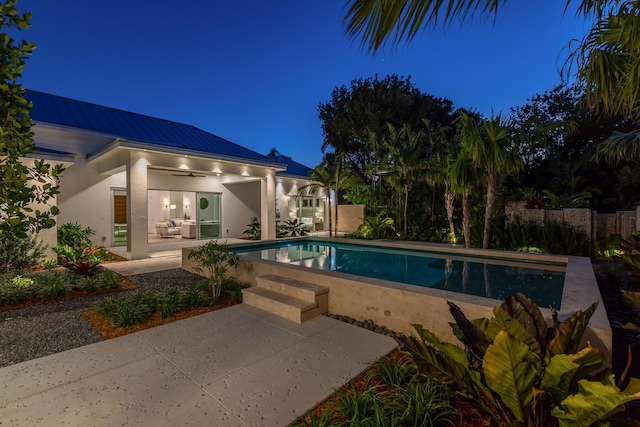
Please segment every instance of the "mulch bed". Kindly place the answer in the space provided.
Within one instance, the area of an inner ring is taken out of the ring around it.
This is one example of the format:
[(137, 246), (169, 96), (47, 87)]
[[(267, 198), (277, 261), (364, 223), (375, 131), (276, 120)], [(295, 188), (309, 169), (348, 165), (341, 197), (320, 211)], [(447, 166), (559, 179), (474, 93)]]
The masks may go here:
[(94, 329), (99, 333), (103, 340), (111, 339), (169, 323), (206, 313), (229, 307), (239, 303), (239, 302), (223, 294), (219, 299), (217, 305), (210, 307), (202, 307), (197, 309), (182, 311), (169, 318), (162, 319), (159, 312), (154, 313), (146, 322), (126, 327), (116, 327), (103, 315), (93, 310), (89, 310), (82, 313)]

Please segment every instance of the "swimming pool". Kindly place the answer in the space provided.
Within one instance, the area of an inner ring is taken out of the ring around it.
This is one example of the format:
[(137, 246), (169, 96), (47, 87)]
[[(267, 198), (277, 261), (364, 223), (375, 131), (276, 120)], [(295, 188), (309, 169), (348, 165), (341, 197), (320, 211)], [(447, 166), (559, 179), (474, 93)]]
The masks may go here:
[(540, 306), (560, 309), (565, 279), (566, 263), (549, 261), (540, 262), (536, 260), (464, 255), (452, 253), (364, 244), (352, 244), (330, 241), (307, 239), (300, 241), (286, 241), (264, 244), (233, 245), (233, 251), (249, 258), (280, 262), (281, 263), (372, 278), (500, 300), (519, 292), (526, 294)]

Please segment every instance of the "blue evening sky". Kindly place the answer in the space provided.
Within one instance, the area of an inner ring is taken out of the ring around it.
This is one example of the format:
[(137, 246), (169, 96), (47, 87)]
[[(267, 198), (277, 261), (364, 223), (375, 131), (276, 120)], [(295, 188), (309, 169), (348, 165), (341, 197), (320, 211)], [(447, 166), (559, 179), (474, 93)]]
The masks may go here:
[(476, 110), (488, 116), (523, 104), (534, 95), (551, 89), (560, 82), (559, 69), (566, 57), (569, 40), (582, 37), (588, 27), (571, 10), (563, 14), (565, 0), (540, 2), (514, 0), (501, 10), (495, 23), (478, 19), (463, 26), (457, 23), (444, 30), (422, 31), (414, 42), (370, 56), (343, 35), (344, 1), (276, 0), (223, 1), (219, 0), (122, 0), (98, 1), (76, 0), (19, 0), (18, 10), (33, 12), (32, 27), (15, 38), (33, 41), (38, 47), (26, 65), (21, 84), (32, 89), (179, 122), (190, 124), (265, 154), (273, 147), (312, 168), (321, 161), (322, 134), (317, 104), (329, 101), (334, 87), (348, 85), (353, 79), (394, 74), (409, 76), (422, 92), (451, 99), (455, 106)]

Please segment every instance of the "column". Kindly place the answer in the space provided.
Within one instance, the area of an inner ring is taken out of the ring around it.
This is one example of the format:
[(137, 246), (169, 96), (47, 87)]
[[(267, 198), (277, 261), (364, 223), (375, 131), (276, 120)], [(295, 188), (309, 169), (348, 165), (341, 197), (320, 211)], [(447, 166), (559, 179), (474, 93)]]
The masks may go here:
[(131, 150), (129, 156), (126, 166), (127, 200), (127, 223), (128, 227), (127, 250), (127, 257), (132, 260), (137, 259), (147, 258), (147, 171), (148, 162), (143, 156), (143, 151)]
[(261, 240), (276, 239), (275, 208), (276, 195), (275, 188), (275, 173), (271, 168), (267, 173), (266, 177), (261, 179)]

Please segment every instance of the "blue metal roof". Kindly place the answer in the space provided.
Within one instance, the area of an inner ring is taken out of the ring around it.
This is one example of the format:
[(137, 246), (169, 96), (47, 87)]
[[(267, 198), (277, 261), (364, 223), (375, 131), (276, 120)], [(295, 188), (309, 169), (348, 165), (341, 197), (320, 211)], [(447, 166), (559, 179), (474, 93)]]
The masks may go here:
[(276, 175), (288, 175), (309, 178), (311, 174), (312, 169), (308, 167), (294, 161), (289, 157), (280, 155), (273, 157), (278, 163), (287, 165), (287, 170), (282, 172), (277, 172)]
[(30, 114), (33, 121), (87, 130), (106, 134), (126, 140), (157, 145), (160, 151), (163, 147), (175, 149), (183, 149), (208, 154), (234, 158), (250, 162), (275, 163), (273, 159), (190, 125), (179, 123), (67, 98), (32, 90), (26, 90), (26, 99), (34, 104)]

